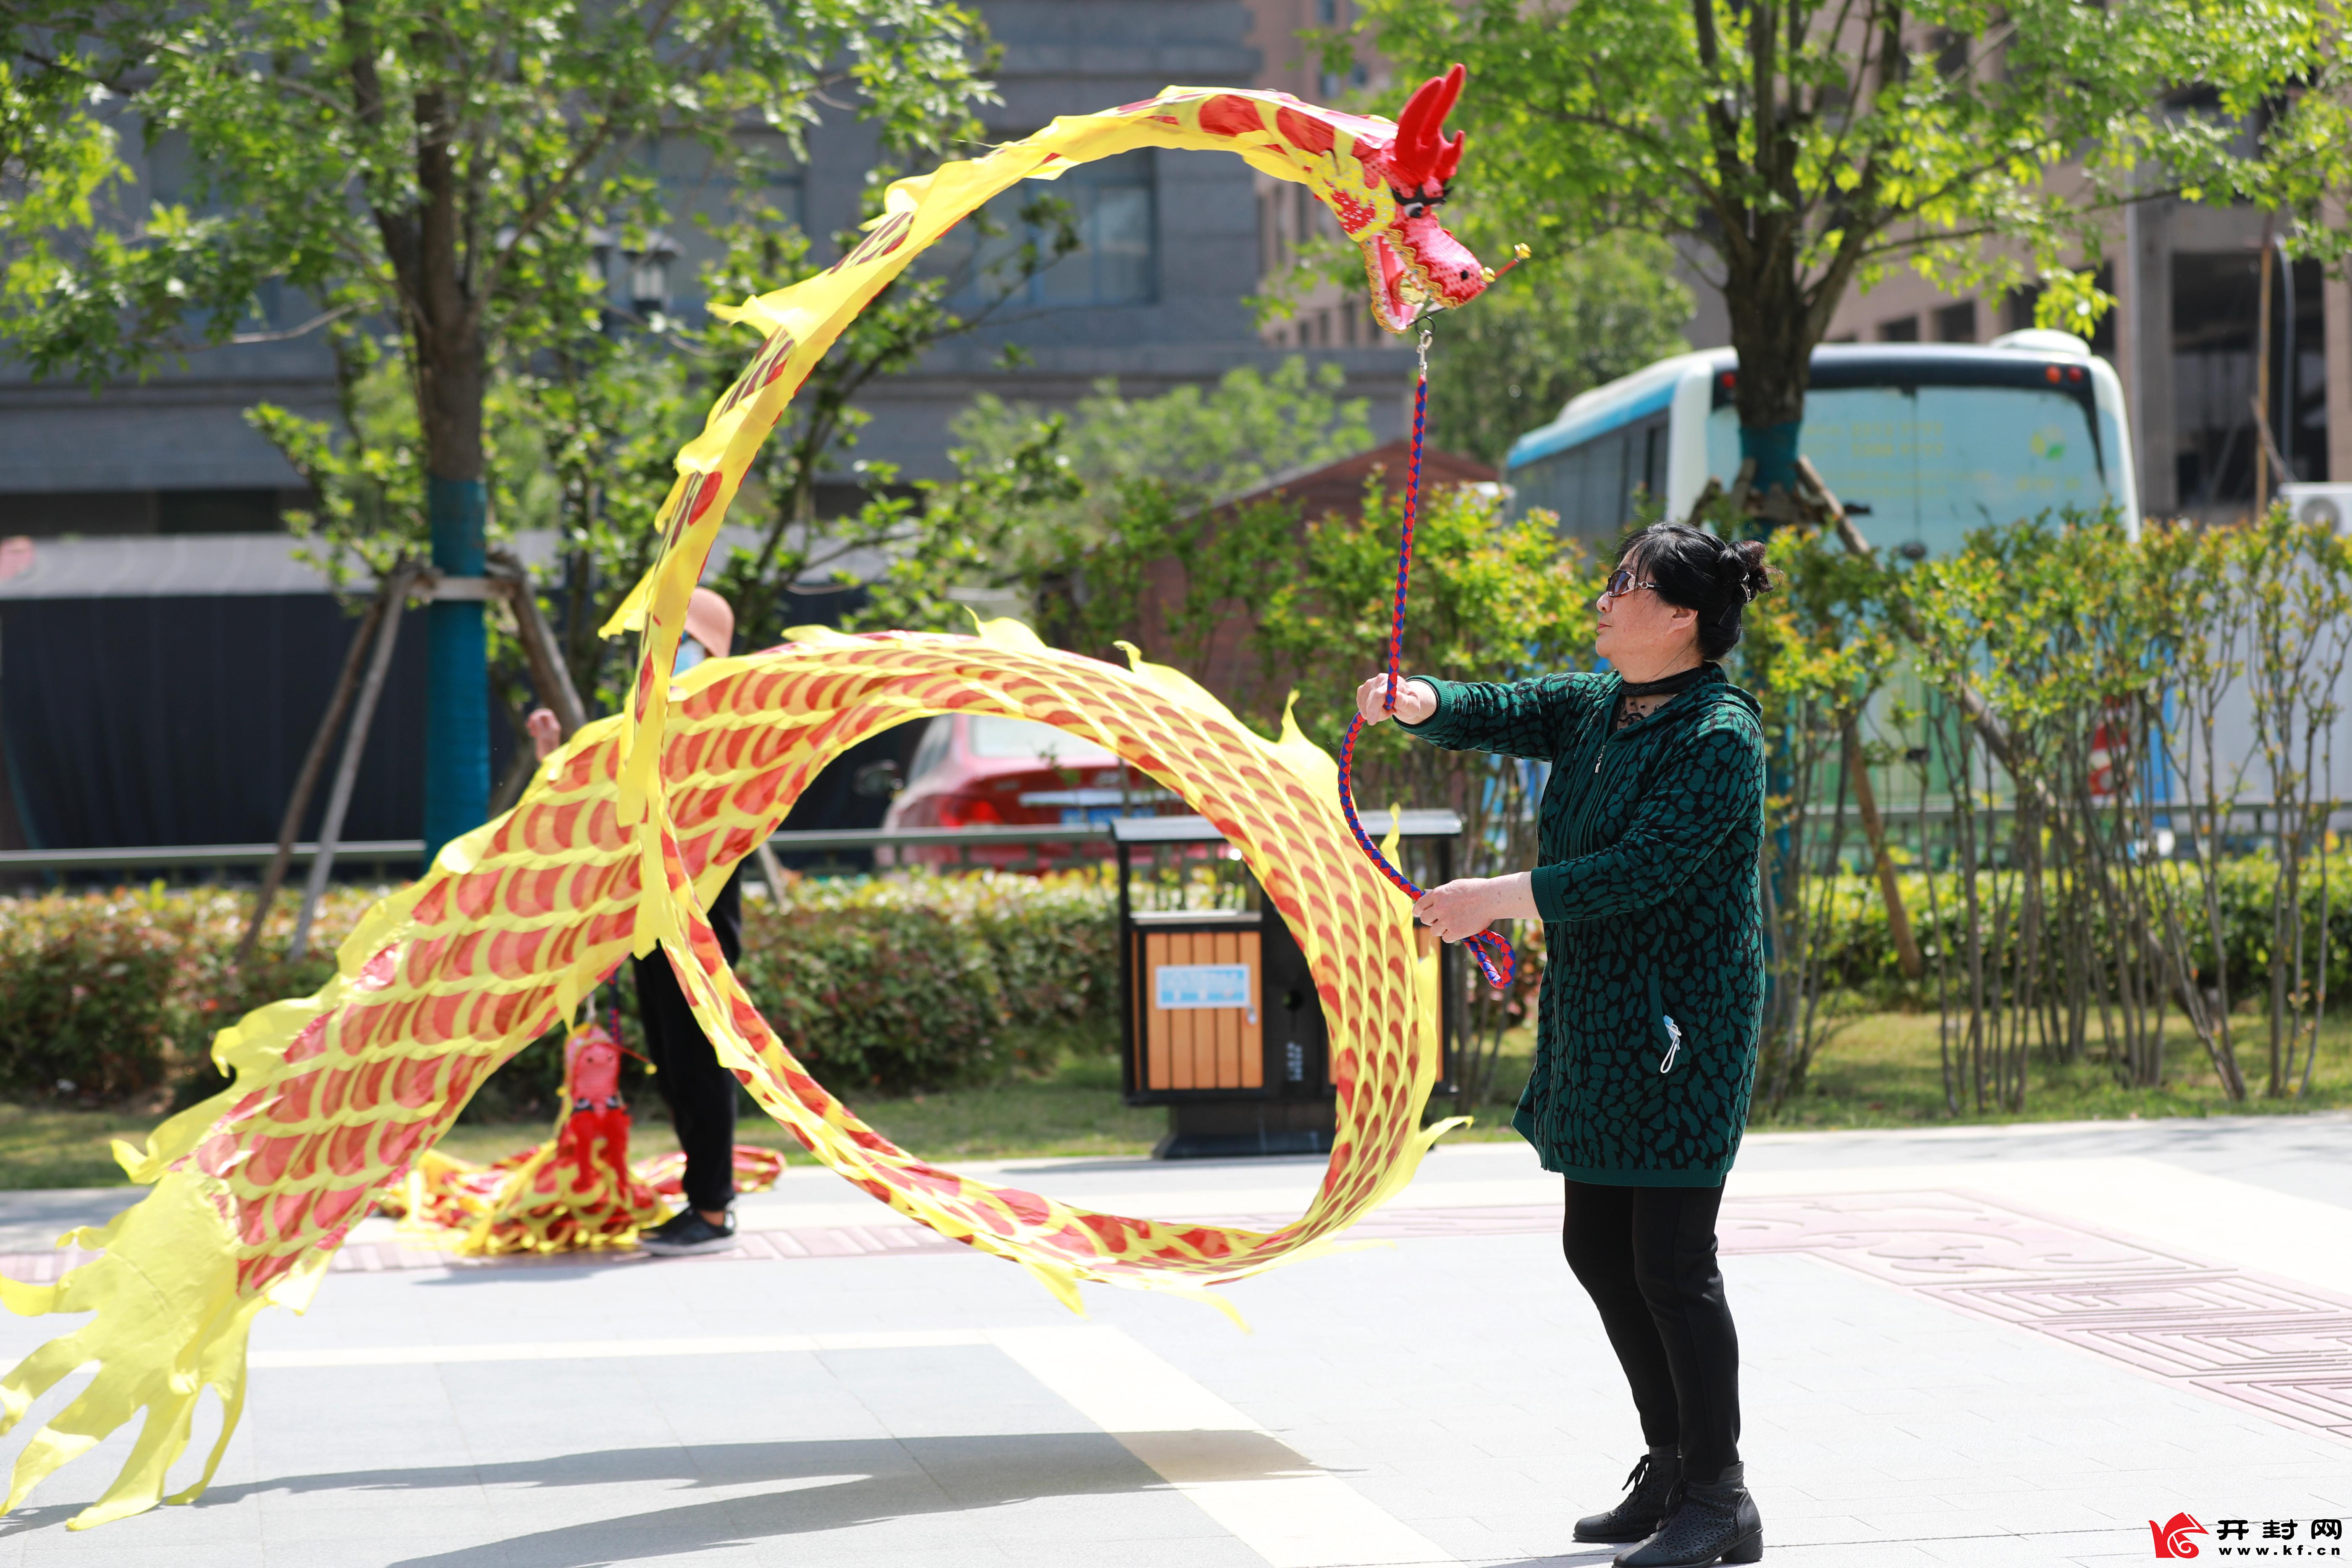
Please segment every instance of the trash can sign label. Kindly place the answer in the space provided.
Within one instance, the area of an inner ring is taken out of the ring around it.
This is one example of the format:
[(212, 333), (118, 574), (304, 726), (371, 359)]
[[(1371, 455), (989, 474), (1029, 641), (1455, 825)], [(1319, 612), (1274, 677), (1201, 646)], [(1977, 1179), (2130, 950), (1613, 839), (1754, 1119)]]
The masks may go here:
[(1252, 972), (1247, 964), (1162, 964), (1155, 970), (1155, 1005), (1162, 1010), (1251, 1007)]

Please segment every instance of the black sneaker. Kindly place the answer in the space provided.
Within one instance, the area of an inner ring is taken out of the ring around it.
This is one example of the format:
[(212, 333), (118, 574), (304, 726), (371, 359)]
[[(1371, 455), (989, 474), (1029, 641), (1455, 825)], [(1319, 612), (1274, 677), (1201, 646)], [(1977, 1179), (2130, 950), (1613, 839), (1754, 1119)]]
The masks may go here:
[(728, 1251), (737, 1246), (736, 1219), (731, 1208), (728, 1211), (724, 1226), (714, 1225), (690, 1206), (654, 1229), (642, 1233), (638, 1241), (646, 1252), (662, 1257), (687, 1256)]

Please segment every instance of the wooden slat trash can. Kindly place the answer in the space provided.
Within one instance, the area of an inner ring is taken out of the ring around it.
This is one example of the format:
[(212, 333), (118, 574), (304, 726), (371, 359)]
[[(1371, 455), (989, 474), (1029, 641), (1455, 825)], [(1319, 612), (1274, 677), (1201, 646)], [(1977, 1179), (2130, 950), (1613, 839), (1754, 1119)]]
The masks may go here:
[[(1174, 855), (1180, 866), (1218, 855), (1223, 837), (1202, 816), (1123, 818), (1111, 824), (1118, 851), (1121, 952), (1122, 1081), (1129, 1104), (1169, 1106), (1171, 1129), (1153, 1152), (1167, 1159), (1326, 1152), (1330, 1148), (1336, 1113), (1326, 1026), (1311, 973), (1290, 930), (1244, 868), (1234, 866), (1248, 908), (1139, 909), (1136, 862)], [(1460, 819), (1449, 810), (1403, 813), (1402, 831), (1435, 881), (1449, 879)], [(1442, 948), (1442, 1089), (1450, 1089), (1459, 990), (1459, 948)]]

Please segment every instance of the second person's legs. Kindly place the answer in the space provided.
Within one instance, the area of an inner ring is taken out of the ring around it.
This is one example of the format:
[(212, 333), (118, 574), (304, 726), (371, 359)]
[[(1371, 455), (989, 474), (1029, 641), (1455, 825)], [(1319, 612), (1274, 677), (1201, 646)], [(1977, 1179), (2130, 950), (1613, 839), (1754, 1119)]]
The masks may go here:
[(640, 1015), (655, 1081), (669, 1109), (677, 1141), (688, 1160), (682, 1195), (691, 1208), (709, 1214), (726, 1211), (734, 1198), (732, 1157), (738, 1096), (737, 1080), (719, 1064), (714, 1050), (695, 1019), (666, 953), (659, 951), (634, 962)]

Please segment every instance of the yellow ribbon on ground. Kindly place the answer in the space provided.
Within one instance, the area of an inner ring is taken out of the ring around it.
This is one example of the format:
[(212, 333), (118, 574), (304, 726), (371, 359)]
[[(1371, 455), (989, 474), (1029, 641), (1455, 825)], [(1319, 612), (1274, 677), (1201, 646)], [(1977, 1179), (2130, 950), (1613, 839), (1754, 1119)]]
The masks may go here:
[[(1350, 1223), (1405, 1184), (1442, 1129), (1420, 1126), (1438, 1058), (1436, 963), (1417, 946), (1407, 901), (1355, 851), (1338, 807), (1333, 762), (1290, 727), (1268, 743), (1181, 674), (1139, 663), (1130, 670), (1046, 647), (1017, 624), (994, 622), (977, 637), (814, 633), (750, 657), (710, 660), (669, 680), (683, 611), (743, 469), (818, 353), (912, 255), (1012, 181), (1139, 146), (1229, 149), (1272, 174), (1311, 183), (1377, 261), (1429, 251), (1432, 218), (1402, 214), (1384, 178), (1391, 125), (1315, 110), (1279, 94), (1175, 89), (1148, 103), (1058, 121), (1037, 136), (891, 188), (882, 218), (831, 272), (736, 309), (767, 343), (681, 456), (658, 563), (621, 619), (643, 616), (639, 667), (629, 713), (588, 725), (545, 765), (515, 810), (445, 847), (425, 878), (373, 908), (340, 950), (338, 975), (313, 995), (261, 1007), (218, 1034), (214, 1056), (234, 1085), (117, 1155), (153, 1192), (107, 1226), (62, 1238), (102, 1254), (48, 1287), (0, 1279), (0, 1301), (17, 1313), (95, 1312), (93, 1319), (33, 1352), (0, 1383), (0, 1415), (11, 1428), (64, 1377), (95, 1365), (90, 1384), (37, 1432), (17, 1458), (5, 1506), (12, 1510), (44, 1477), (144, 1412), (125, 1467), (76, 1528), (199, 1495), (219, 1462), (242, 1405), (248, 1328), (264, 1304), (304, 1309), (349, 1230), (434, 1147), (478, 1085), (520, 1048), (562, 1023), (626, 955), (664, 946), (721, 1060), (816, 1156), (878, 1200), (951, 1237), (1019, 1264), (1075, 1309), (1081, 1280), (1196, 1294), (1329, 1247)], [(748, 1000), (700, 910), (829, 759), (883, 728), (948, 711), (1034, 719), (1103, 746), (1181, 796), (1229, 837), (1301, 942), (1328, 1026), (1339, 1116), (1329, 1169), (1306, 1215), (1273, 1234), (1104, 1215), (957, 1175), (897, 1149), (810, 1078)], [(221, 1436), (193, 1484), (164, 1500), (167, 1470), (184, 1451), (205, 1387), (226, 1407)]]

